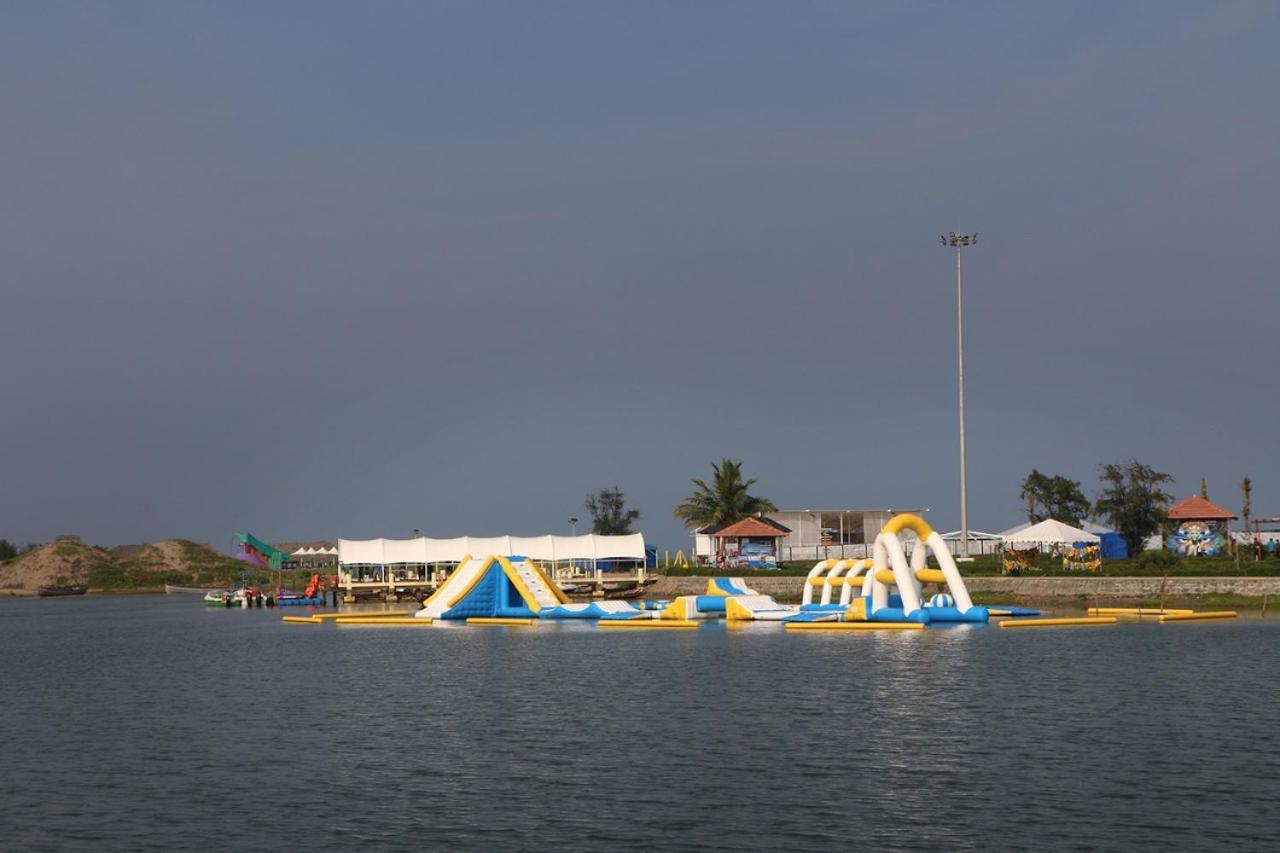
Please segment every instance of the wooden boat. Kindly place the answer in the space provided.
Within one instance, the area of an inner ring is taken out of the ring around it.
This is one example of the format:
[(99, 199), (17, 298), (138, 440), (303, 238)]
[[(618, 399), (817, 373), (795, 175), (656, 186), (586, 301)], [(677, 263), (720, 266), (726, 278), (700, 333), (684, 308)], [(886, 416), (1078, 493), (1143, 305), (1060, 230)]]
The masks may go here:
[(87, 586), (81, 585), (43, 585), (38, 587), (37, 594), (40, 597), (54, 597), (59, 596), (82, 595), (87, 592)]
[(205, 595), (212, 591), (210, 588), (201, 588), (178, 586), (166, 583), (164, 586), (166, 594), (182, 594)]

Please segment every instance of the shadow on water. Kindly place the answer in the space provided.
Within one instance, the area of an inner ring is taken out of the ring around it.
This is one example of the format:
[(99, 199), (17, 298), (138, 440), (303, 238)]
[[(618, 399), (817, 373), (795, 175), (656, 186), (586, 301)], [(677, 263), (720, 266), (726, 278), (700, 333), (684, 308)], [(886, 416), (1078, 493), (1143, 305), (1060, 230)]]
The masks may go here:
[(522, 628), (361, 629), (283, 625), (272, 611), (206, 610), (187, 598), (133, 597), (50, 601), (0, 601), (0, 735), (7, 746), (0, 781), (0, 836), (9, 850), (348, 849), (361, 844), (381, 849), (826, 849), (856, 845), (874, 849), (1267, 847), (1278, 840), (1272, 806), (1279, 794), (1274, 710), (1280, 697), (1280, 625), (1253, 620), (1214, 624), (1011, 632), (976, 624), (908, 633), (786, 634), (778, 625), (706, 625), (695, 631), (606, 633), (575, 622)]

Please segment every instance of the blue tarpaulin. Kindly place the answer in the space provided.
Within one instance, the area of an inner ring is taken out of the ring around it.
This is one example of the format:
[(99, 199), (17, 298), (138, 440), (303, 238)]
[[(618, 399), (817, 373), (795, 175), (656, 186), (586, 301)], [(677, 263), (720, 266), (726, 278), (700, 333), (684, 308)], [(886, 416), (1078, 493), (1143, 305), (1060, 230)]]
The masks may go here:
[(1124, 559), (1129, 556), (1126, 542), (1120, 534), (1113, 532), (1099, 533), (1100, 539), (1100, 554), (1102, 559)]

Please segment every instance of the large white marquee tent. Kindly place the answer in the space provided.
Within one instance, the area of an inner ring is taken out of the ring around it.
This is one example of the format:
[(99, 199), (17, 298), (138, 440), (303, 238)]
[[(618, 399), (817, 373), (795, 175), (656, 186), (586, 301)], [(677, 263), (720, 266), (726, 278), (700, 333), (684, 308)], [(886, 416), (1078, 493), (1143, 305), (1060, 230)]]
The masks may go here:
[(1081, 542), (1096, 544), (1100, 542), (1100, 536), (1053, 519), (1046, 520), (1002, 535), (1005, 546), (1070, 545)]
[(578, 536), (558, 536), (522, 537), (518, 536), (435, 538), (349, 540), (338, 539), (339, 563), (346, 565), (372, 565), (458, 563), (467, 556), (476, 557), (522, 555), (537, 560), (550, 562), (616, 559), (645, 560), (645, 546), (642, 534), (619, 536), (587, 534)]

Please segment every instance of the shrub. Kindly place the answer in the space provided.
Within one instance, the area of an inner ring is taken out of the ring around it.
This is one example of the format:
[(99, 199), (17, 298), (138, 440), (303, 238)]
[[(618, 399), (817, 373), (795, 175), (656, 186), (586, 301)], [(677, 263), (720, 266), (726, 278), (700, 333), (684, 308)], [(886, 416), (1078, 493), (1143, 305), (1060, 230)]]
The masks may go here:
[(1173, 570), (1181, 566), (1181, 560), (1177, 555), (1170, 551), (1162, 549), (1143, 551), (1138, 560), (1138, 566), (1144, 569), (1167, 570)]

